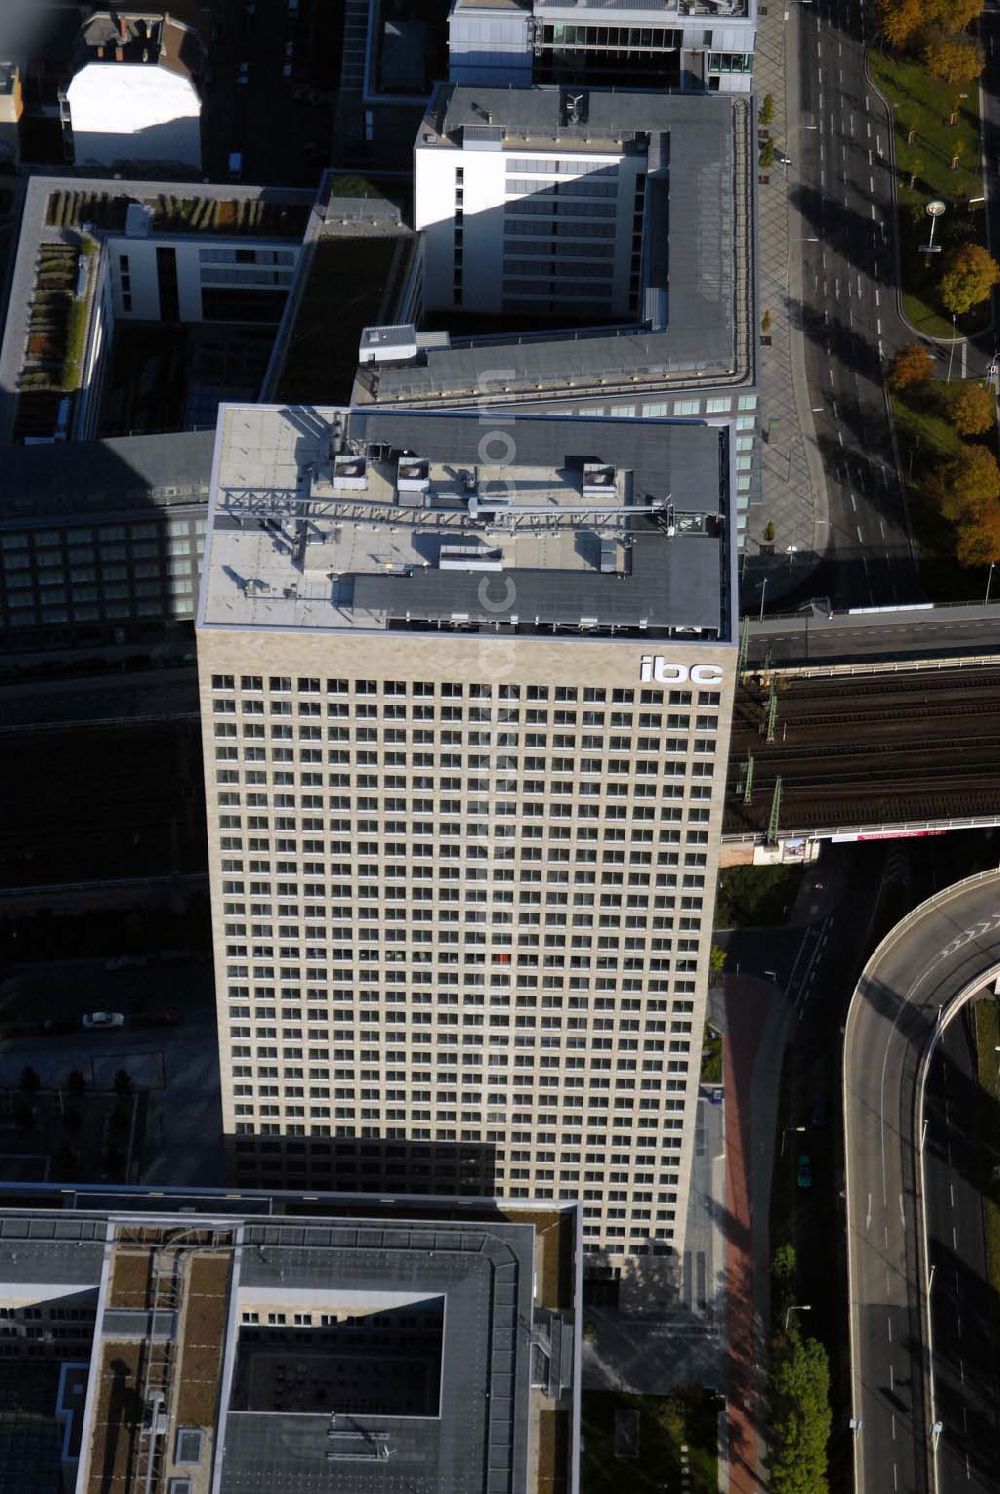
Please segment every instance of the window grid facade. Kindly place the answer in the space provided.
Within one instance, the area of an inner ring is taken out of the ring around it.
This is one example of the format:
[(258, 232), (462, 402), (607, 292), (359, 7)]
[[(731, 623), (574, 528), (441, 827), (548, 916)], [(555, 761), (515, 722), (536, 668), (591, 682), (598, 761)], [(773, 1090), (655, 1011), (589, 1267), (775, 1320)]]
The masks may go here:
[[(717, 837), (728, 733), (727, 691), (657, 686), (570, 686), (457, 679), (312, 675), (219, 669), (200, 635), (225, 1121), (237, 1153), (266, 1168), (269, 1136), (288, 1167), (288, 1138), (301, 1170), (356, 1167), (358, 1187), (393, 1150), (407, 1159), (378, 1185), (483, 1190), (484, 1174), (464, 1158), (490, 1154), (489, 1190), (512, 1197), (575, 1196), (584, 1202), (585, 1245), (617, 1254), (671, 1251), (682, 1233), (700, 1056)], [(255, 655), (227, 644), (228, 658)], [(286, 638), (288, 661), (301, 651)]]

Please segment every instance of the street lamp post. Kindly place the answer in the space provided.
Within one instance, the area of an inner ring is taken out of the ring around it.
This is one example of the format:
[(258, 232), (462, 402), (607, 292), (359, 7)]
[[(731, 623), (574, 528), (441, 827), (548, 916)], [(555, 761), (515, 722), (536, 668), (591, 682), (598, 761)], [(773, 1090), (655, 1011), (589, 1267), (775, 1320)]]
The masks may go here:
[(941, 252), (941, 246), (934, 243), (936, 220), (946, 212), (946, 204), (940, 200), (933, 200), (927, 203), (925, 210), (927, 214), (931, 219), (931, 226), (927, 243), (920, 246), (921, 253), (933, 254)]
[(767, 577), (764, 576), (762, 584), (759, 617), (759, 621), (763, 622), (767, 581)]
[(991, 583), (995, 562), (991, 562), (988, 569), (988, 573), (984, 606), (988, 606), (990, 599)]
[(785, 1323), (785, 1332), (789, 1332), (789, 1325), (791, 1314), (796, 1311), (805, 1312), (812, 1310), (811, 1304), (794, 1304), (787, 1309)]
[(804, 1133), (807, 1128), (803, 1125), (784, 1128), (782, 1134), (781, 1156), (783, 1157), (785, 1152), (786, 1140), (788, 1134), (793, 1133)]

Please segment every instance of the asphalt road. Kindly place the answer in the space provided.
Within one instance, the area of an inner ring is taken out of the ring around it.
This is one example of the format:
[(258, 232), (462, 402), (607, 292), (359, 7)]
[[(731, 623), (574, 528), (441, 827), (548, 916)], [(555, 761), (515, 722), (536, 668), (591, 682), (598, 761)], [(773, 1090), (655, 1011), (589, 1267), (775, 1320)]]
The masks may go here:
[(968, 1010), (946, 1027), (928, 1075), (926, 1116), (925, 1179), (929, 1242), (929, 1265), (933, 1272), (931, 1298), (935, 1351), (935, 1387), (937, 1415), (949, 1430), (940, 1442), (938, 1475), (941, 1494), (960, 1491), (976, 1494), (995, 1489), (998, 1460), (996, 1365), (991, 1327), (995, 1313), (986, 1281), (982, 1207), (979, 1188), (982, 1164), (978, 1119), (980, 1109), (974, 1052)]
[(890, 604), (919, 598), (919, 591), (903, 492), (896, 473), (891, 430), (880, 370), (902, 332), (895, 309), (893, 223), (886, 110), (866, 79), (864, 64), (865, 0), (819, 0), (793, 7), (798, 39), (800, 113), (783, 145), (793, 160), (788, 170), (790, 201), (799, 216), (802, 297), (797, 311), (804, 334), (807, 381), (817, 438), (827, 475), (828, 511), (825, 535), (818, 526), (817, 549), (827, 548), (827, 562), (808, 579), (811, 593), (828, 592), (847, 605)]
[(851, 662), (989, 656), (1000, 652), (1000, 581), (989, 606), (948, 607), (861, 616), (805, 614), (750, 624), (747, 661), (752, 665), (768, 661), (776, 665)]
[[(848, 1215), (853, 1415), (863, 1423), (855, 1438), (857, 1494), (878, 1490), (919, 1491), (929, 1487), (932, 1413), (924, 1373), (924, 1267), (919, 1255), (914, 1101), (918, 1064), (936, 1029), (937, 1012), (978, 976), (1000, 962), (1000, 872), (991, 872), (952, 887), (924, 905), (878, 949), (865, 968), (849, 1010), (844, 1041), (845, 1173)], [(969, 1454), (971, 1467), (979, 1467), (976, 1440), (955, 1417), (956, 1393), (953, 1374), (943, 1385), (950, 1416), (941, 1438), (940, 1461), (942, 1470)], [(973, 1239), (956, 1234), (954, 1254), (974, 1276), (977, 1267), (964, 1256)], [(942, 1361), (952, 1356), (949, 1338), (941, 1344)], [(936, 1196), (939, 1180), (936, 1173), (927, 1186)]]

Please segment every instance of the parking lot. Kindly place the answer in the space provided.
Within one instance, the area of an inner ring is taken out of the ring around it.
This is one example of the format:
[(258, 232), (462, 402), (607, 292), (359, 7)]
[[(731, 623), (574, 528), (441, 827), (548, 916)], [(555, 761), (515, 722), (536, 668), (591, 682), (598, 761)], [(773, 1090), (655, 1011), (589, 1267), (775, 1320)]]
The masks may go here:
[[(40, 963), (15, 968), (0, 985), (0, 1010), (6, 1031), (21, 1024), (51, 1022), (55, 1031), (0, 1039), (0, 1087), (16, 1087), (26, 1064), (34, 1068), (47, 1090), (64, 1086), (71, 1072), (78, 1068), (92, 1089), (109, 1089), (119, 1068), (126, 1070), (136, 1088), (149, 1092), (143, 1149), (138, 1160), (140, 1181), (159, 1184), (203, 1185), (224, 1183), (219, 1080), (211, 966), (200, 962), (108, 971), (104, 959)], [(82, 1015), (99, 1009), (121, 1012), (126, 1018), (123, 1026), (97, 1031), (83, 1031)], [(177, 1019), (167, 1025), (163, 1013)]]

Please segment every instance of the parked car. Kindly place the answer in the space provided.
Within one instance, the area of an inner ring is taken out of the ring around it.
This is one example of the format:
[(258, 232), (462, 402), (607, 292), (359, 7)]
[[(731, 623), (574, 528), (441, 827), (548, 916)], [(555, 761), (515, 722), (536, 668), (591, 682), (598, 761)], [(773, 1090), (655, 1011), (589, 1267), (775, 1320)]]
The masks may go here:
[(774, 153), (775, 160), (780, 164), (788, 166), (792, 164), (791, 157), (785, 152), (779, 148), (775, 148)]
[(124, 954), (108, 959), (105, 963), (105, 969), (110, 972), (115, 972), (134, 968), (139, 969), (146, 968), (149, 963), (148, 956), (136, 954)]
[(801, 1153), (798, 1160), (797, 1186), (802, 1189), (811, 1189), (813, 1179), (812, 1175), (811, 1156), (807, 1153)]
[(120, 1027), (124, 1025), (125, 1019), (123, 1014), (114, 1012), (96, 1011), (82, 1016), (82, 1027), (87, 1030)]

